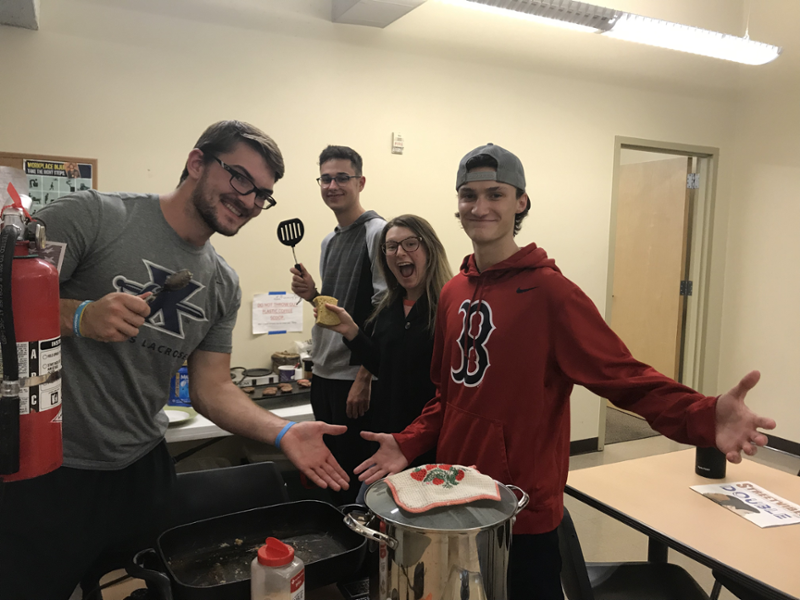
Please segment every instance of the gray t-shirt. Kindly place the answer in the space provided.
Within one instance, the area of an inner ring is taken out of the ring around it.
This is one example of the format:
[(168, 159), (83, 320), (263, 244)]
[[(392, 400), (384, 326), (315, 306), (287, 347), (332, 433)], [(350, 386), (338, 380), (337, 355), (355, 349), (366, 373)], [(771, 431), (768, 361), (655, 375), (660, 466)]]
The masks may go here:
[[(379, 270), (380, 236), (386, 221), (373, 211), (366, 211), (352, 224), (344, 228), (337, 228), (323, 240), (321, 250), (320, 273), (323, 282), (319, 293), (337, 298), (339, 306), (344, 307), (360, 327), (380, 300), (381, 295), (386, 292), (386, 284)], [(344, 344), (340, 334), (321, 327), (313, 327), (312, 332), (313, 373), (321, 377), (340, 380), (354, 380), (359, 369), (359, 363)]]
[(232, 333), (241, 299), (238, 277), (208, 242), (202, 247), (193, 246), (178, 236), (163, 216), (157, 195), (107, 194), (91, 191), (65, 196), (35, 214), (45, 224), (47, 240), (67, 243), (60, 275), (60, 294), (63, 299), (96, 300), (114, 291), (136, 295), (158, 289), (169, 274), (187, 268), (194, 275), (186, 288), (161, 294), (151, 303), (151, 313), (136, 337), (119, 343), (105, 343), (85, 338), (67, 337), (62, 341), (64, 466), (85, 469), (114, 470), (124, 468), (154, 448), (163, 439), (169, 421), (162, 410), (168, 398), (170, 378), (195, 349), (230, 354)]

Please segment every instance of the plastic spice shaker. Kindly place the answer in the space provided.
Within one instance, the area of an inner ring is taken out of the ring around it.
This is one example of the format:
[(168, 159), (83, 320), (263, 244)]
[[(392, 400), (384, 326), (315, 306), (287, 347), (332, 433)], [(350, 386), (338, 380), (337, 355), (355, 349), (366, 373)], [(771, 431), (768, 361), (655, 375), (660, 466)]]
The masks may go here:
[(295, 556), (294, 548), (273, 537), (268, 537), (265, 545), (259, 548), (257, 555), (251, 565), (251, 600), (305, 600), (304, 582), (305, 578), (304, 563)]

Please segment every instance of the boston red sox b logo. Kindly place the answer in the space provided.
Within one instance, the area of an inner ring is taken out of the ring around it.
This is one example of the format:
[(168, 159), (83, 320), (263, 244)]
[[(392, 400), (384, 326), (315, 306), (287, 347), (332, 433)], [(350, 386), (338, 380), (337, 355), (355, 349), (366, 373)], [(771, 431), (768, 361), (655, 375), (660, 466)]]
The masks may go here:
[(495, 327), (493, 323), (491, 307), (486, 302), (465, 300), (459, 308), (459, 313), (463, 315), (462, 329), (458, 342), (461, 355), (459, 368), (451, 368), (451, 375), (454, 382), (461, 383), (469, 388), (480, 384), (490, 364), (489, 354), (485, 345)]

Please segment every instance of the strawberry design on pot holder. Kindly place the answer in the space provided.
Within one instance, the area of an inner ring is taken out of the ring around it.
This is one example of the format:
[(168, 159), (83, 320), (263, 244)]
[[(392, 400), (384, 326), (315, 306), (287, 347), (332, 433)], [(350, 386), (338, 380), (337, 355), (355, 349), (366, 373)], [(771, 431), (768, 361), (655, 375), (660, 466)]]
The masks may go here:
[(427, 484), (440, 485), (447, 489), (456, 486), (465, 477), (465, 473), (463, 469), (449, 464), (440, 464), (438, 465), (427, 465), (415, 468), (411, 471), (410, 477), (415, 480)]
[(423, 512), (436, 507), (458, 505), (480, 500), (500, 500), (500, 493), (497, 483), (492, 478), (482, 474), (473, 467), (442, 463), (414, 467), (386, 478), (386, 483), (399, 507), (407, 511), (415, 513)]

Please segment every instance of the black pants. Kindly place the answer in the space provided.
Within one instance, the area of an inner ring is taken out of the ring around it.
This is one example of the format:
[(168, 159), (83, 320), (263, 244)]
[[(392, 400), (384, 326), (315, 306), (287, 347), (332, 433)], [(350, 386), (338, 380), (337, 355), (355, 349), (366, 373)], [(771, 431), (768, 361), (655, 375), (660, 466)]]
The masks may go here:
[(311, 403), (315, 419), (332, 424), (348, 426), (347, 432), (338, 436), (325, 436), (325, 442), (340, 465), (350, 476), (350, 489), (339, 492), (332, 492), (334, 503), (339, 504), (354, 503), (361, 484), (352, 472), (359, 464), (371, 456), (378, 448), (377, 444), (370, 443), (360, 437), (360, 431), (369, 430), (370, 424), (369, 412), (357, 419), (348, 418), (346, 414), (347, 397), (353, 382), (349, 380), (338, 380), (328, 379), (314, 375), (311, 390)]
[(533, 535), (521, 534), (513, 535), (509, 559), (508, 582), (509, 600), (563, 600), (564, 597), (560, 581), (561, 563), (557, 530), (548, 533)]
[[(171, 496), (175, 480), (174, 464), (163, 441), (158, 447), (131, 465), (119, 471), (90, 471), (63, 467), (51, 473), (33, 479), (5, 484), (0, 513), (0, 596), (5, 600), (67, 600), (84, 575), (111, 556), (130, 557), (136, 552), (153, 545), (157, 536), (171, 523)], [(120, 569), (124, 563), (111, 567)]]

